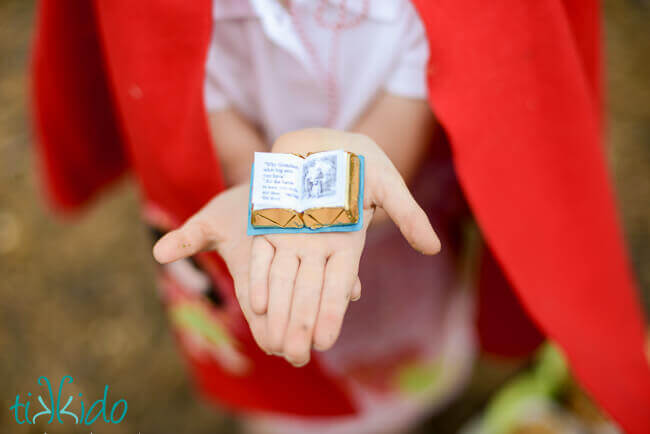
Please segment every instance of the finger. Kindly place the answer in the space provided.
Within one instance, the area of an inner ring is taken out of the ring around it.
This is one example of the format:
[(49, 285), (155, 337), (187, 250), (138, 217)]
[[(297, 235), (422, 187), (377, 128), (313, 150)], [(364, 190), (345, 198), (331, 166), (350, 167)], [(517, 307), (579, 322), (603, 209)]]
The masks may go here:
[(154, 245), (153, 252), (154, 257), (159, 263), (164, 264), (188, 257), (214, 246), (218, 240), (217, 233), (211, 225), (200, 218), (188, 220), (183, 226), (176, 230), (170, 232), (165, 235)]
[(301, 262), (297, 273), (293, 297), (284, 345), (284, 357), (295, 366), (301, 366), (309, 362), (313, 331), (319, 306), (321, 290), (323, 285), (323, 278), (325, 263), (325, 259), (312, 256), (301, 257)]
[(251, 251), (250, 266), (250, 299), (252, 311), (260, 316), (265, 313), (267, 309), (268, 296), (269, 290), (269, 272), (275, 251), (274, 247), (264, 237), (258, 236), (253, 239)]
[(235, 290), (235, 294), (239, 303), (243, 315), (248, 324), (254, 339), (257, 344), (264, 352), (269, 353), (266, 343), (266, 325), (264, 316), (257, 315), (250, 309), (249, 296), (249, 261), (229, 261), (228, 268), (233, 280)]
[(416, 251), (430, 255), (438, 253), (441, 247), (440, 241), (432, 227), (424, 210), (418, 205), (401, 177), (394, 167), (389, 171), (383, 171), (378, 175), (375, 184), (378, 188), (373, 193), (375, 204), (383, 208), (398, 227), (405, 238)]
[(275, 254), (269, 274), (269, 297), (267, 313), (268, 346), (270, 351), (277, 354), (282, 353), (283, 349), (283, 344), (286, 332), (292, 303), (293, 291), (296, 280), (296, 276), (299, 266), (299, 258), (293, 253), (280, 250)]
[(336, 341), (339, 335), (344, 316), (348, 306), (354, 286), (357, 281), (358, 262), (348, 255), (340, 253), (332, 255), (327, 262), (325, 272), (325, 277), (317, 319), (313, 335), (313, 344), (315, 349), (322, 351), (329, 349)]
[(359, 277), (357, 277), (352, 292), (351, 297), (351, 301), (355, 301), (359, 300), (361, 296), (361, 292), (362, 288), (361, 283)]

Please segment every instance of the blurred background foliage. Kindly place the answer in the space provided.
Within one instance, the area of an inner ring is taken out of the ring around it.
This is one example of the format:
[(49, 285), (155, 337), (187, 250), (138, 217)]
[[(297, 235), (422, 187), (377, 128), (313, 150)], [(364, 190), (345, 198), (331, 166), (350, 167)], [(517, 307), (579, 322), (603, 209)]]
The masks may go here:
[[(151, 239), (138, 218), (137, 193), (131, 183), (125, 182), (75, 221), (53, 218), (44, 205), (34, 169), (33, 138), (28, 113), (29, 48), (33, 24), (34, 2), (30, 0), (0, 0), (0, 433), (89, 432), (74, 426), (36, 425), (16, 425), (9, 410), (17, 393), (37, 392), (36, 378), (45, 374), (56, 384), (63, 375), (73, 374), (75, 383), (65, 388), (71, 393), (83, 393), (88, 403), (100, 398), (105, 384), (110, 385), (109, 402), (124, 398), (131, 404), (123, 424), (110, 426), (110, 433), (200, 433), (235, 432), (235, 422), (204, 404), (195, 396), (169, 330), (154, 286), (153, 263), (150, 254)], [(617, 190), (626, 236), (646, 307), (650, 299), (650, 2), (641, 0), (604, 0), (607, 59), (609, 159)], [(482, 404), (490, 391), (506, 377), (509, 371), (490, 362), (482, 362), (462, 403), (422, 428), (422, 432), (456, 432), (458, 423)]]

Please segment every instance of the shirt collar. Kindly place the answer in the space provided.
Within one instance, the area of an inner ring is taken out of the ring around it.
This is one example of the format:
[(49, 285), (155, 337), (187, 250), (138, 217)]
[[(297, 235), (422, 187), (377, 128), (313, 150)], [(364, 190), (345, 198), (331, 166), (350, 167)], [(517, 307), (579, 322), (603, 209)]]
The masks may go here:
[[(375, 21), (382, 22), (391, 22), (397, 17), (400, 7), (404, 6), (406, 0), (327, 0), (330, 5), (337, 8), (344, 1), (346, 5), (346, 9), (353, 14), (358, 14), (362, 13), (366, 1), (368, 2), (368, 18)], [(259, 17), (261, 14), (261, 10), (253, 5), (251, 1), (231, 0), (215, 0), (213, 3), (213, 17), (215, 20), (228, 19), (237, 19)], [(292, 0), (298, 3), (314, 2), (314, 0)], [(265, 2), (275, 3), (279, 0), (262, 0)]]
[[(342, 2), (345, 2), (346, 8), (349, 12), (356, 15), (362, 13), (366, 2), (368, 5), (368, 18), (375, 21), (386, 22), (392, 22), (397, 16), (400, 6), (403, 6), (404, 2), (409, 0), (327, 0), (330, 5), (337, 7), (339, 7)], [(302, 3), (314, 0), (296, 0)]]

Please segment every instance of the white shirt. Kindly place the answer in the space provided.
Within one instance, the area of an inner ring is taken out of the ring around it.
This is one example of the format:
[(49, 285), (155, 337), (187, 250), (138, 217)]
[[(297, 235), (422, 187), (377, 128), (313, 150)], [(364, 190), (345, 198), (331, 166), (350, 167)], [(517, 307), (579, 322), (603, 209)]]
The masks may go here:
[[(208, 112), (232, 106), (261, 128), (269, 143), (283, 133), (307, 127), (324, 126), (346, 130), (356, 121), (380, 91), (411, 98), (426, 98), (425, 74), (428, 57), (428, 48), (423, 25), (409, 0), (293, 0), (294, 6), (287, 9), (277, 0), (213, 0), (213, 34), (206, 65), (205, 101)], [(332, 27), (340, 18), (340, 1), (344, 1), (344, 22), (357, 24), (336, 32)], [(330, 97), (332, 86), (328, 86), (328, 76), (335, 84), (335, 98)]]

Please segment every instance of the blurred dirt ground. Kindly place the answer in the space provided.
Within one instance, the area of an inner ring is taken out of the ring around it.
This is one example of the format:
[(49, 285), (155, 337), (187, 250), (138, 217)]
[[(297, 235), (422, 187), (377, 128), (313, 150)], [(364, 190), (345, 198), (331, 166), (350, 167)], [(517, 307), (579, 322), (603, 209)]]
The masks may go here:
[[(130, 403), (126, 420), (120, 425), (93, 427), (95, 433), (212, 433), (237, 431), (235, 422), (205, 405), (194, 394), (167, 326), (153, 283), (153, 264), (150, 255), (151, 239), (140, 223), (135, 189), (126, 181), (75, 222), (56, 219), (45, 209), (34, 172), (33, 140), (27, 112), (27, 62), (33, 16), (33, 2), (24, 0), (0, 0), (0, 399), (0, 433), (89, 432), (71, 425), (17, 425), (9, 411), (17, 393), (37, 392), (36, 378), (45, 374), (56, 384), (63, 375), (73, 374), (75, 383), (65, 388), (71, 393), (82, 393), (88, 403), (100, 398), (105, 384), (110, 385), (109, 402), (124, 398)], [(647, 307), (650, 300), (650, 37), (650, 3), (639, 0), (605, 0), (608, 61), (610, 161), (616, 183), (629, 246)], [(477, 380), (456, 409), (422, 427), (422, 432), (454, 432), (458, 423), (483, 400), (493, 384), (499, 382), (504, 371), (484, 362), (478, 369)]]

